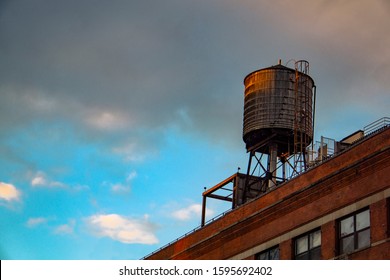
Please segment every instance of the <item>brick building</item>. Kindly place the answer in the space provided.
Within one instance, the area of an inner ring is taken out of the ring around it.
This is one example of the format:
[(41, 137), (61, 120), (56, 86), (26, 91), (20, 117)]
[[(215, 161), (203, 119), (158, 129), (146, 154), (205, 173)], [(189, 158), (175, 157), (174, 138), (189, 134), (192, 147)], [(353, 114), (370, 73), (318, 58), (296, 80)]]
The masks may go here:
[(270, 190), (243, 204), (236, 207), (222, 216), (204, 225), (191, 233), (149, 255), (144, 259), (314, 259), (390, 259), (390, 127), (386, 125), (379, 130), (360, 138), (354, 135), (339, 142), (348, 146), (342, 150), (295, 177), (274, 187)]

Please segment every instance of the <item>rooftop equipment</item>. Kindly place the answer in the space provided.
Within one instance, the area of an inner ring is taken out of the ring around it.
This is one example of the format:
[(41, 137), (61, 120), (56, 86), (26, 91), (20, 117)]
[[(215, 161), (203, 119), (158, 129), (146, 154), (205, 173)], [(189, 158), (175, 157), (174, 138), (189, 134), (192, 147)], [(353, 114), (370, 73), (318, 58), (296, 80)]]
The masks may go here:
[[(300, 61), (296, 63), (305, 63), (305, 72), (301, 72), (297, 69), (291, 69), (280, 64), (267, 68), (255, 71), (246, 76), (244, 80), (245, 89), (244, 100), (244, 112), (243, 139), (246, 144), (247, 151), (256, 149), (264, 153), (269, 153), (268, 145), (263, 145), (259, 149), (257, 145), (271, 136), (273, 142), (278, 144), (277, 152), (280, 154), (296, 150), (300, 152), (309, 145), (313, 137), (313, 92), (314, 82), (311, 77), (307, 75), (308, 67), (308, 62)], [(294, 147), (294, 140), (296, 135), (301, 145)]]
[(314, 137), (314, 122), (316, 89), (314, 81), (309, 75), (309, 63), (304, 60), (295, 61), (295, 68), (283, 66), (280, 59), (277, 65), (254, 71), (247, 75), (244, 80), (244, 88), (243, 138), (249, 157), (247, 172), (243, 173), (238, 172), (210, 189), (203, 191), (202, 227), (205, 223), (206, 199), (211, 198), (232, 202), (232, 208), (239, 206), (306, 170), (309, 156), (306, 148), (311, 144)]
[[(283, 66), (279, 59), (279, 64), (252, 72), (245, 77), (244, 82), (245, 89), (244, 99), (243, 137), (249, 157), (246, 182), (242, 190), (242, 204), (248, 199), (252, 198), (255, 189), (258, 193), (265, 192), (282, 182), (306, 170), (306, 149), (311, 143), (313, 138), (315, 87), (314, 81), (309, 75), (309, 63), (304, 60), (296, 61), (294, 69)], [(252, 180), (256, 176), (258, 180)]]

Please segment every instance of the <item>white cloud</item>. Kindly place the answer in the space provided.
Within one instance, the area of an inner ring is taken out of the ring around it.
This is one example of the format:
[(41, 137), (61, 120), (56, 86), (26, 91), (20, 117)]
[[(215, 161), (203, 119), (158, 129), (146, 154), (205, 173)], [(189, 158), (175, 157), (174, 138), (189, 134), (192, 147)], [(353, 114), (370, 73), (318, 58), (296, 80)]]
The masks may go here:
[(143, 152), (142, 149), (139, 144), (138, 144), (134, 141), (127, 139), (124, 143), (117, 145), (116, 146), (112, 148), (112, 152), (121, 156), (125, 161), (130, 162), (140, 162), (144, 160), (146, 156)]
[(63, 183), (57, 181), (49, 180), (44, 172), (40, 171), (39, 171), (32, 177), (31, 181), (31, 185), (34, 187), (52, 187), (57, 188), (61, 187), (65, 187), (67, 186)]
[(137, 172), (135, 170), (131, 171), (128, 175), (127, 174), (126, 181), (129, 182), (136, 178), (137, 176)]
[(72, 219), (73, 220), (70, 220), (68, 224), (65, 224), (57, 226), (54, 230), (54, 233), (58, 235), (62, 235), (73, 234), (74, 232), (74, 228), (76, 224), (76, 221)]
[(37, 188), (60, 188), (78, 192), (79, 192), (91, 189), (88, 185), (78, 184), (69, 185), (65, 183), (58, 181), (53, 180), (48, 177), (45, 172), (39, 171), (32, 175), (31, 176), (31, 172), (29, 175), (31, 179), (30, 183), (32, 187)]
[(121, 184), (122, 183), (115, 183), (117, 184), (112, 184), (111, 187), (111, 191), (115, 193), (126, 193), (130, 192), (131, 188), (130, 186)]
[[(192, 204), (187, 207), (172, 212), (172, 216), (176, 219), (182, 221), (187, 221), (193, 218), (199, 218), (201, 217), (202, 209), (202, 205), (200, 204)], [(212, 215), (213, 210), (208, 209), (207, 212), (208, 215)]]
[(85, 119), (86, 124), (96, 129), (110, 131), (123, 129), (131, 125), (130, 117), (122, 112), (118, 112), (106, 110), (95, 109), (88, 113)]
[(29, 218), (27, 222), (26, 223), (27, 226), (31, 228), (34, 227), (35, 227), (39, 225), (47, 223), (47, 218), (41, 217), (38, 217), (34, 218)]
[(31, 183), (31, 185), (34, 186), (39, 186), (46, 185), (46, 180), (45, 176), (41, 173), (37, 174), (32, 178)]
[(142, 219), (137, 219), (129, 218), (116, 214), (108, 214), (106, 215), (94, 215), (87, 218), (86, 222), (93, 234), (103, 237), (108, 237), (114, 240), (124, 243), (133, 244), (131, 243), (148, 244), (154, 244), (158, 243), (158, 239), (154, 234), (156, 227), (155, 225), (148, 221), (148, 217), (146, 216)]
[(12, 201), (16, 201), (20, 199), (21, 193), (14, 185), (2, 182), (0, 182), (0, 199), (5, 200), (8, 202)]
[[(57, 235), (62, 235), (73, 234), (76, 223), (76, 219), (70, 219), (68, 223), (55, 226), (49, 225), (53, 233)], [(33, 218), (29, 218), (25, 225), (30, 228), (35, 228), (42, 225), (47, 225), (49, 221), (54, 219), (56, 218), (36, 217), (31, 217)]]
[[(131, 184), (130, 186), (131, 181), (137, 177), (137, 172), (135, 171), (131, 171), (126, 177), (126, 183), (121, 183), (109, 184), (110, 187), (112, 192), (117, 193), (129, 193), (131, 189)], [(108, 183), (103, 183), (106, 184)]]

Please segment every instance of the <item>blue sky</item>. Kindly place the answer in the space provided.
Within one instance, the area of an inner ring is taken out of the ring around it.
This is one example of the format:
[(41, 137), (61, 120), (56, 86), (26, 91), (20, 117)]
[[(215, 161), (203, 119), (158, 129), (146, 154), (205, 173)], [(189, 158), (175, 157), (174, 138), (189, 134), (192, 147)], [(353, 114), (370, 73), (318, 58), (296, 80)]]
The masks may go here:
[[(323, 135), (337, 140), (388, 114), (390, 79), (390, 38), (387, 34), (390, 23), (390, 5), (388, 1), (256, 1), (252, 0), (148, 1), (69, 1), (49, 0), (22, 1), (17, 0), (0, 2), (0, 259), (138, 259), (178, 237), (200, 224), (200, 208), (204, 187), (211, 187), (247, 165), (247, 155), (242, 140), (243, 78), (254, 70), (277, 64), (279, 57), (284, 65), (291, 59), (304, 59), (310, 61), (310, 74), (317, 84), (316, 139)], [(209, 218), (229, 208), (226, 203), (209, 203)]]

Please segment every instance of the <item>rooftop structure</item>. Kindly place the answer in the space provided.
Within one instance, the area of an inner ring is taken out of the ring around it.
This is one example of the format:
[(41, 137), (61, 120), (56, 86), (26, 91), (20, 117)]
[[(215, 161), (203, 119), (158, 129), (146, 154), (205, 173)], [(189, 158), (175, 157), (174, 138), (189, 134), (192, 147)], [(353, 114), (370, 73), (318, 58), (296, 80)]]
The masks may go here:
[[(244, 120), (243, 138), (249, 155), (247, 174), (238, 172), (202, 193), (203, 201), (201, 226), (145, 257), (145, 259), (365, 259), (390, 259), (390, 118), (383, 118), (337, 141), (323, 136), (320, 141), (313, 142), (313, 133), (315, 93), (314, 81), (308, 74), (308, 62), (298, 61), (294, 70), (280, 64), (253, 72), (244, 79), (245, 91)], [(230, 202), (229, 210), (209, 221), (205, 220), (207, 199), (216, 199)], [(287, 167), (292, 170), (289, 177), (285, 174)], [(261, 170), (257, 175), (252, 171), (257, 168)], [(252, 159), (258, 162), (252, 167)]]
[[(258, 259), (262, 258), (295, 259), (303, 258), (314, 259), (390, 259), (390, 128), (388, 124), (375, 132), (360, 139), (341, 152), (322, 160), (305, 172), (244, 204), (228, 211), (145, 257), (147, 259)], [(314, 238), (316, 242), (310, 245), (308, 240)]]

